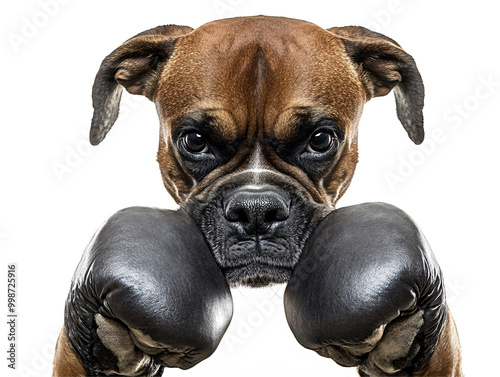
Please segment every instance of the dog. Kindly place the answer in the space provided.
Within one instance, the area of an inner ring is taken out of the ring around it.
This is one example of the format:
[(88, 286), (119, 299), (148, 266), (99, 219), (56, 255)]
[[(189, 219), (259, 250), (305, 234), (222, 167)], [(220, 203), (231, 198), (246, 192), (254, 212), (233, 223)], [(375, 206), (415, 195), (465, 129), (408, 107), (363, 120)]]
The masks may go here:
[[(358, 161), (358, 126), (364, 105), (368, 100), (394, 92), (398, 117), (409, 137), (417, 145), (424, 140), (423, 120), (424, 86), (414, 59), (392, 39), (362, 27), (334, 27), (327, 30), (308, 22), (278, 17), (254, 16), (213, 21), (195, 29), (185, 26), (169, 25), (147, 30), (126, 41), (104, 59), (95, 79), (92, 96), (94, 111), (90, 134), (90, 142), (95, 146), (102, 141), (117, 119), (122, 91), (145, 96), (155, 103), (160, 122), (160, 133), (157, 157), (165, 189), (196, 222), (230, 285), (264, 286), (288, 281), (306, 241), (321, 219), (335, 209), (336, 204), (349, 187)], [(446, 375), (445, 360), (456, 356), (459, 352), (456, 330), (450, 320), (425, 376)], [(76, 359), (63, 338), (58, 345), (59, 357), (73, 364)]]

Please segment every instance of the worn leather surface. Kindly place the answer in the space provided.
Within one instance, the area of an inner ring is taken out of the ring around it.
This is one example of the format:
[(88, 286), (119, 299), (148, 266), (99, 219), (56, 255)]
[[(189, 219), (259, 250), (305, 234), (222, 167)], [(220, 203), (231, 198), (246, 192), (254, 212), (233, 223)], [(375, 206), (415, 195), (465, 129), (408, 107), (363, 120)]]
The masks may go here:
[(287, 319), (291, 329), (300, 344), (334, 360), (345, 366), (358, 366), (371, 376), (388, 375), (401, 372), (410, 373), (422, 367), (430, 359), (446, 320), (445, 294), (440, 269), (424, 236), (411, 218), (398, 208), (384, 203), (366, 203), (335, 210), (323, 220), (310, 237), (285, 292), (285, 307)]
[(120, 211), (110, 218), (98, 231), (84, 253), (75, 273), (66, 304), (65, 325), (68, 339), (87, 372), (92, 375), (119, 374), (150, 376), (161, 375), (163, 366), (189, 368), (211, 355), (218, 345), (230, 321), (232, 314), (232, 300), (228, 286), (222, 272), (216, 264), (202, 235), (195, 224), (185, 212), (134, 207)]

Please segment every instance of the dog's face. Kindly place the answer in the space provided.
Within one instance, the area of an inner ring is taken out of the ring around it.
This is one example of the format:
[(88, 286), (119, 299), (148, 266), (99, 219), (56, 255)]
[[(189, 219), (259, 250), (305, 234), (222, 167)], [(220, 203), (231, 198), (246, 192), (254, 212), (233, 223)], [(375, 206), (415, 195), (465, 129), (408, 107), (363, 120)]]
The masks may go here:
[[(198, 223), (230, 282), (241, 282), (254, 285), (286, 281), (299, 256), (310, 231), (333, 205), (350, 181), (357, 160), (356, 127), (366, 95), (354, 69), (342, 58), (340, 41), (328, 42), (329, 33), (313, 25), (301, 23), (265, 22), (254, 23), (239, 19), (205, 25), (176, 43), (176, 52), (158, 84), (154, 98), (162, 123), (162, 137), (158, 157), (165, 184)], [(317, 63), (330, 58), (336, 59), (336, 74), (331, 74), (331, 67)], [(184, 53), (194, 45), (198, 46), (196, 56)], [(315, 43), (326, 48), (311, 51)], [(185, 86), (192, 80), (196, 85)], [(170, 169), (177, 164), (181, 169)]]
[(423, 88), (413, 60), (392, 40), (361, 28), (342, 28), (326, 30), (306, 22), (281, 18), (253, 17), (216, 21), (195, 29), (174, 26), (152, 29), (126, 42), (103, 62), (94, 87), (94, 104), (96, 111), (91, 138), (94, 144), (101, 140), (114, 121), (112, 107), (119, 99), (119, 84), (133, 93), (146, 95), (155, 102), (161, 125), (158, 158), (165, 188), (198, 223), (229, 282), (256, 286), (287, 281), (309, 235), (321, 219), (331, 210), (350, 184), (357, 161), (357, 128), (364, 103), (373, 96), (384, 95), (397, 86), (398, 114), (413, 141), (419, 143), (423, 136), (421, 116)]

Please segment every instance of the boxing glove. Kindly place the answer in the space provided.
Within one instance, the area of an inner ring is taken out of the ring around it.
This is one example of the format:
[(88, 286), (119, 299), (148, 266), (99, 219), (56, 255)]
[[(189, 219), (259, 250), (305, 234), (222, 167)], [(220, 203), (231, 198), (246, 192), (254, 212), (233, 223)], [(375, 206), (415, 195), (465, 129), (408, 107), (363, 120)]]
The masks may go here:
[(191, 218), (184, 212), (135, 207), (123, 210), (115, 214), (98, 231), (84, 253), (75, 273), (65, 307), (65, 330), (68, 342), (89, 376), (117, 375), (130, 376), (161, 376), (164, 367), (190, 368), (211, 355), (218, 345), (231, 319), (232, 313), (232, 299), (228, 285), (221, 271), (215, 262), (201, 233)]
[(301, 345), (335, 361), (342, 366), (358, 366), (361, 375), (376, 376), (409, 376), (423, 368), (431, 358), (446, 323), (447, 311), (443, 281), (440, 269), (423, 234), (408, 215), (391, 205), (379, 203), (368, 203), (336, 210), (323, 219), (311, 236), (285, 290), (284, 299), (286, 317), (293, 334)]

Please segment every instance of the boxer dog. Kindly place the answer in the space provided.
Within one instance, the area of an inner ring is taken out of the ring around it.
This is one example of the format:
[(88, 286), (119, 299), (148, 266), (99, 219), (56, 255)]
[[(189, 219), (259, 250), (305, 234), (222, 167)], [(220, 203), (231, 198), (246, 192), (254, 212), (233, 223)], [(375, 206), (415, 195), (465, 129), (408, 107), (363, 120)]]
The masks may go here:
[[(300, 343), (345, 366), (357, 366), (361, 376), (460, 376), (460, 350), (456, 329), (445, 302), (440, 270), (423, 236), (408, 216), (391, 206), (370, 203), (349, 209), (333, 210), (351, 182), (358, 159), (357, 143), (358, 125), (365, 102), (394, 90), (398, 117), (413, 143), (420, 144), (424, 139), (423, 122), (424, 87), (413, 58), (392, 39), (361, 27), (336, 27), (326, 30), (308, 22), (284, 18), (258, 16), (219, 20), (197, 28), (169, 25), (147, 30), (126, 41), (104, 59), (95, 79), (92, 96), (94, 109), (90, 137), (92, 145), (100, 144), (117, 119), (122, 89), (145, 96), (155, 103), (160, 121), (158, 160), (164, 186), (180, 206), (180, 211), (134, 208), (118, 212), (98, 231), (77, 268), (66, 306), (65, 325), (58, 340), (53, 376), (119, 375), (134, 376), (160, 376), (165, 366), (188, 368), (212, 354), (231, 319), (232, 305), (227, 285), (263, 286), (290, 282), (284, 297), (289, 325)], [(357, 316), (368, 321), (365, 327), (348, 322)], [(370, 243), (384, 252), (375, 258)], [(365, 283), (370, 276), (387, 285)]]

